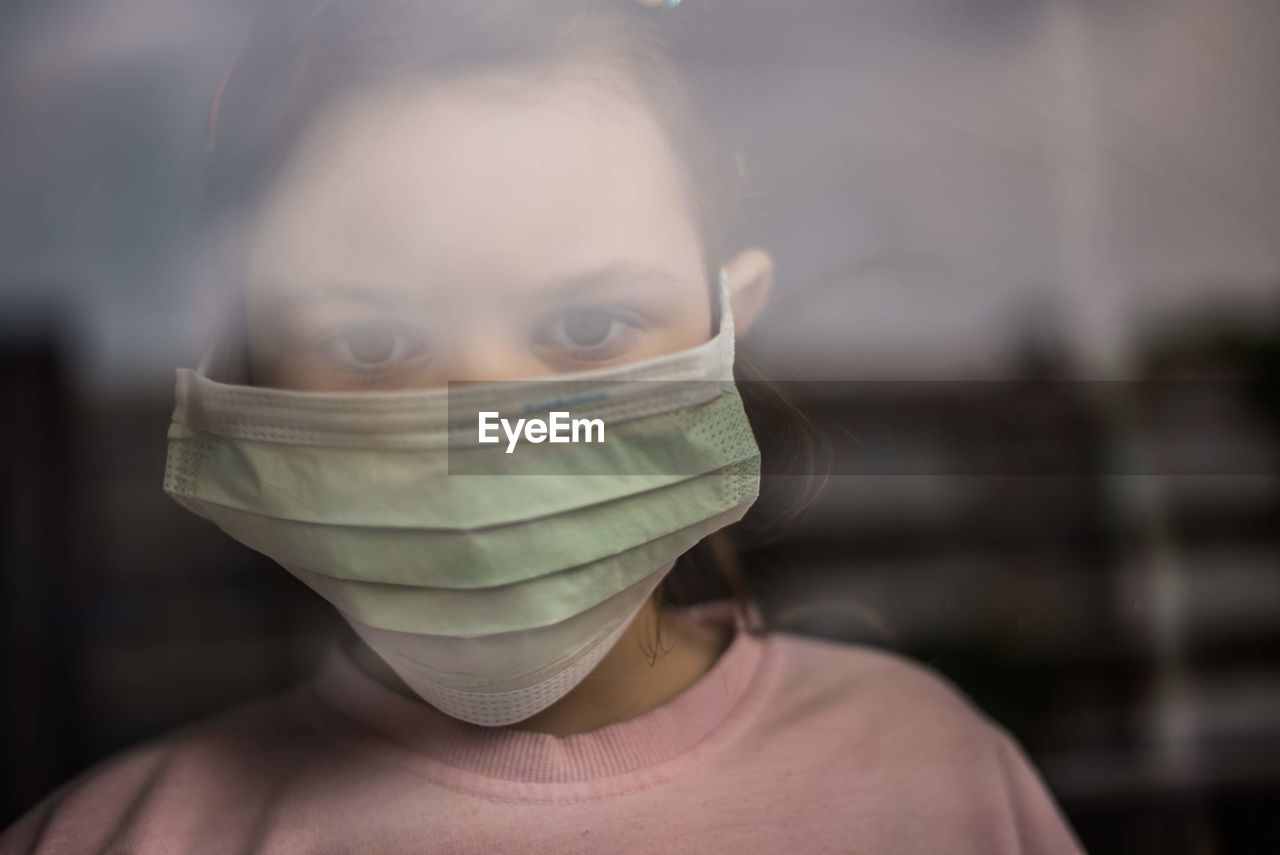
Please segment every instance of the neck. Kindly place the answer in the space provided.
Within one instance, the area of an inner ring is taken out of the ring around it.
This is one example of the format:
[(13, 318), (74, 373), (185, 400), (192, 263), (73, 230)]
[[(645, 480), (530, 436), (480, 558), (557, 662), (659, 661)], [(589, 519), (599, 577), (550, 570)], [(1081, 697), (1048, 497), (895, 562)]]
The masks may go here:
[[(565, 736), (588, 731), (639, 716), (668, 702), (709, 670), (730, 642), (733, 633), (665, 617), (655, 597), (650, 598), (616, 643), (586, 678), (556, 703), (529, 718), (510, 726), (516, 729)], [(408, 697), (418, 698), (371, 649), (356, 639), (349, 647), (353, 660), (367, 674)]]

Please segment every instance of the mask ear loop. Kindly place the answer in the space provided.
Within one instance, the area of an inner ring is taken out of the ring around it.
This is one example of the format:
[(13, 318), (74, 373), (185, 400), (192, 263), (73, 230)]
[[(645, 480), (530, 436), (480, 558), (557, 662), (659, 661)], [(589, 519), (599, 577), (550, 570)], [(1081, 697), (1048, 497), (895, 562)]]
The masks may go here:
[(718, 274), (718, 303), (719, 325), (717, 336), (722, 364), (722, 369), (728, 380), (732, 380), (735, 349), (735, 332), (731, 304), (731, 298), (728, 272), (724, 266), (720, 266)]

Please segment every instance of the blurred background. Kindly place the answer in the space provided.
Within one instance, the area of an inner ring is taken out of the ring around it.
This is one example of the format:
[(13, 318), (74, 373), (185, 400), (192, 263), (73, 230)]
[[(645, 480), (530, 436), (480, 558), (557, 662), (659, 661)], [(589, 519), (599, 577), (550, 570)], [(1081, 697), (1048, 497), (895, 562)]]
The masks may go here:
[[(1022, 741), (1091, 853), (1280, 853), (1280, 4), (1250, 0), (687, 0), (670, 21), (691, 23), (677, 50), (747, 182), (735, 242), (767, 246), (778, 263), (776, 298), (748, 345), (772, 377), (795, 384), (834, 460), (821, 493), (752, 551), (751, 580), (768, 614), (794, 631), (899, 649), (944, 674)], [(7, 0), (0, 8), (0, 826), (6, 825), (60, 783), (109, 753), (231, 703), (287, 685), (307, 672), (336, 618), (294, 579), (171, 503), (160, 490), (174, 367), (196, 362), (204, 340), (188, 271), (210, 99), (245, 29), (248, 0)], [(1033, 444), (1034, 461), (1008, 454)]]

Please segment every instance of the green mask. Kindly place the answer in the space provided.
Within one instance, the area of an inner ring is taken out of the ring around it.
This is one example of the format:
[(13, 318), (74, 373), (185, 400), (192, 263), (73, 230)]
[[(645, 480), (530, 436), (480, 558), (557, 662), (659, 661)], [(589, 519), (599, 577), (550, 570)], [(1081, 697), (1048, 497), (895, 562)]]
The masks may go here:
[[(564, 696), (601, 660), (677, 559), (706, 535), (741, 518), (758, 494), (759, 453), (732, 379), (733, 329), (726, 290), (721, 286), (721, 329), (714, 339), (690, 351), (607, 370), (521, 383), (486, 383), (394, 393), (313, 393), (229, 385), (209, 376), (208, 358), (199, 370), (179, 369), (165, 480), (166, 493), (234, 538), (278, 562), (336, 606), (356, 631), (418, 695), (449, 714), (475, 724), (504, 725), (529, 717)], [(562, 444), (483, 444), (478, 441), (479, 412), (533, 418), (559, 405), (603, 425), (600, 441)]]

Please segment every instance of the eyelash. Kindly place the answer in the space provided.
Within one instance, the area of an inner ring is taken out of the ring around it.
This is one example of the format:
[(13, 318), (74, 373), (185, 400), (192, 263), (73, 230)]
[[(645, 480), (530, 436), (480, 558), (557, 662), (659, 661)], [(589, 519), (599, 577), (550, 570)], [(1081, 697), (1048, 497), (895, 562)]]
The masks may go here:
[[(643, 326), (642, 322), (629, 313), (617, 310), (588, 308), (562, 312), (543, 322), (538, 328), (533, 341), (534, 349), (544, 352), (544, 356), (551, 356), (555, 361), (584, 363), (603, 362), (616, 358), (626, 352)], [(566, 321), (570, 311), (588, 311), (607, 316), (611, 322), (622, 326), (622, 332), (615, 334), (612, 329), (609, 334), (614, 340), (610, 343), (591, 346), (567, 347), (563, 345), (547, 345), (542, 340), (554, 324)], [(553, 348), (557, 351), (553, 354), (548, 352)]]
[[(384, 319), (344, 325), (321, 335), (315, 341), (315, 347), (334, 368), (362, 383), (375, 384), (389, 380), (425, 362), (433, 355), (431, 345), (421, 330)], [(631, 313), (620, 310), (583, 307), (563, 311), (545, 320), (536, 327), (531, 344), (532, 349), (547, 363), (572, 368), (585, 364), (608, 362), (627, 353), (645, 323)], [(611, 325), (604, 341), (594, 346), (575, 346), (567, 342), (552, 343), (547, 340), (557, 324), (566, 323), (574, 311), (592, 313), (607, 317)], [(357, 333), (370, 330), (387, 330), (397, 338), (391, 357), (381, 363), (361, 364), (351, 355), (344, 356), (336, 352), (345, 343), (348, 351), (352, 343), (343, 340)], [(408, 355), (394, 356), (405, 340), (410, 342)]]
[[(402, 370), (409, 364), (421, 362), (431, 355), (430, 345), (420, 331), (391, 322), (380, 321), (347, 325), (327, 333), (320, 337), (317, 344), (325, 353), (326, 357), (343, 371), (370, 383), (385, 379)], [(377, 364), (361, 365), (357, 361), (336, 356), (332, 352), (342, 339), (357, 332), (370, 329), (388, 330), (399, 339), (407, 339), (417, 344), (412, 353)]]

